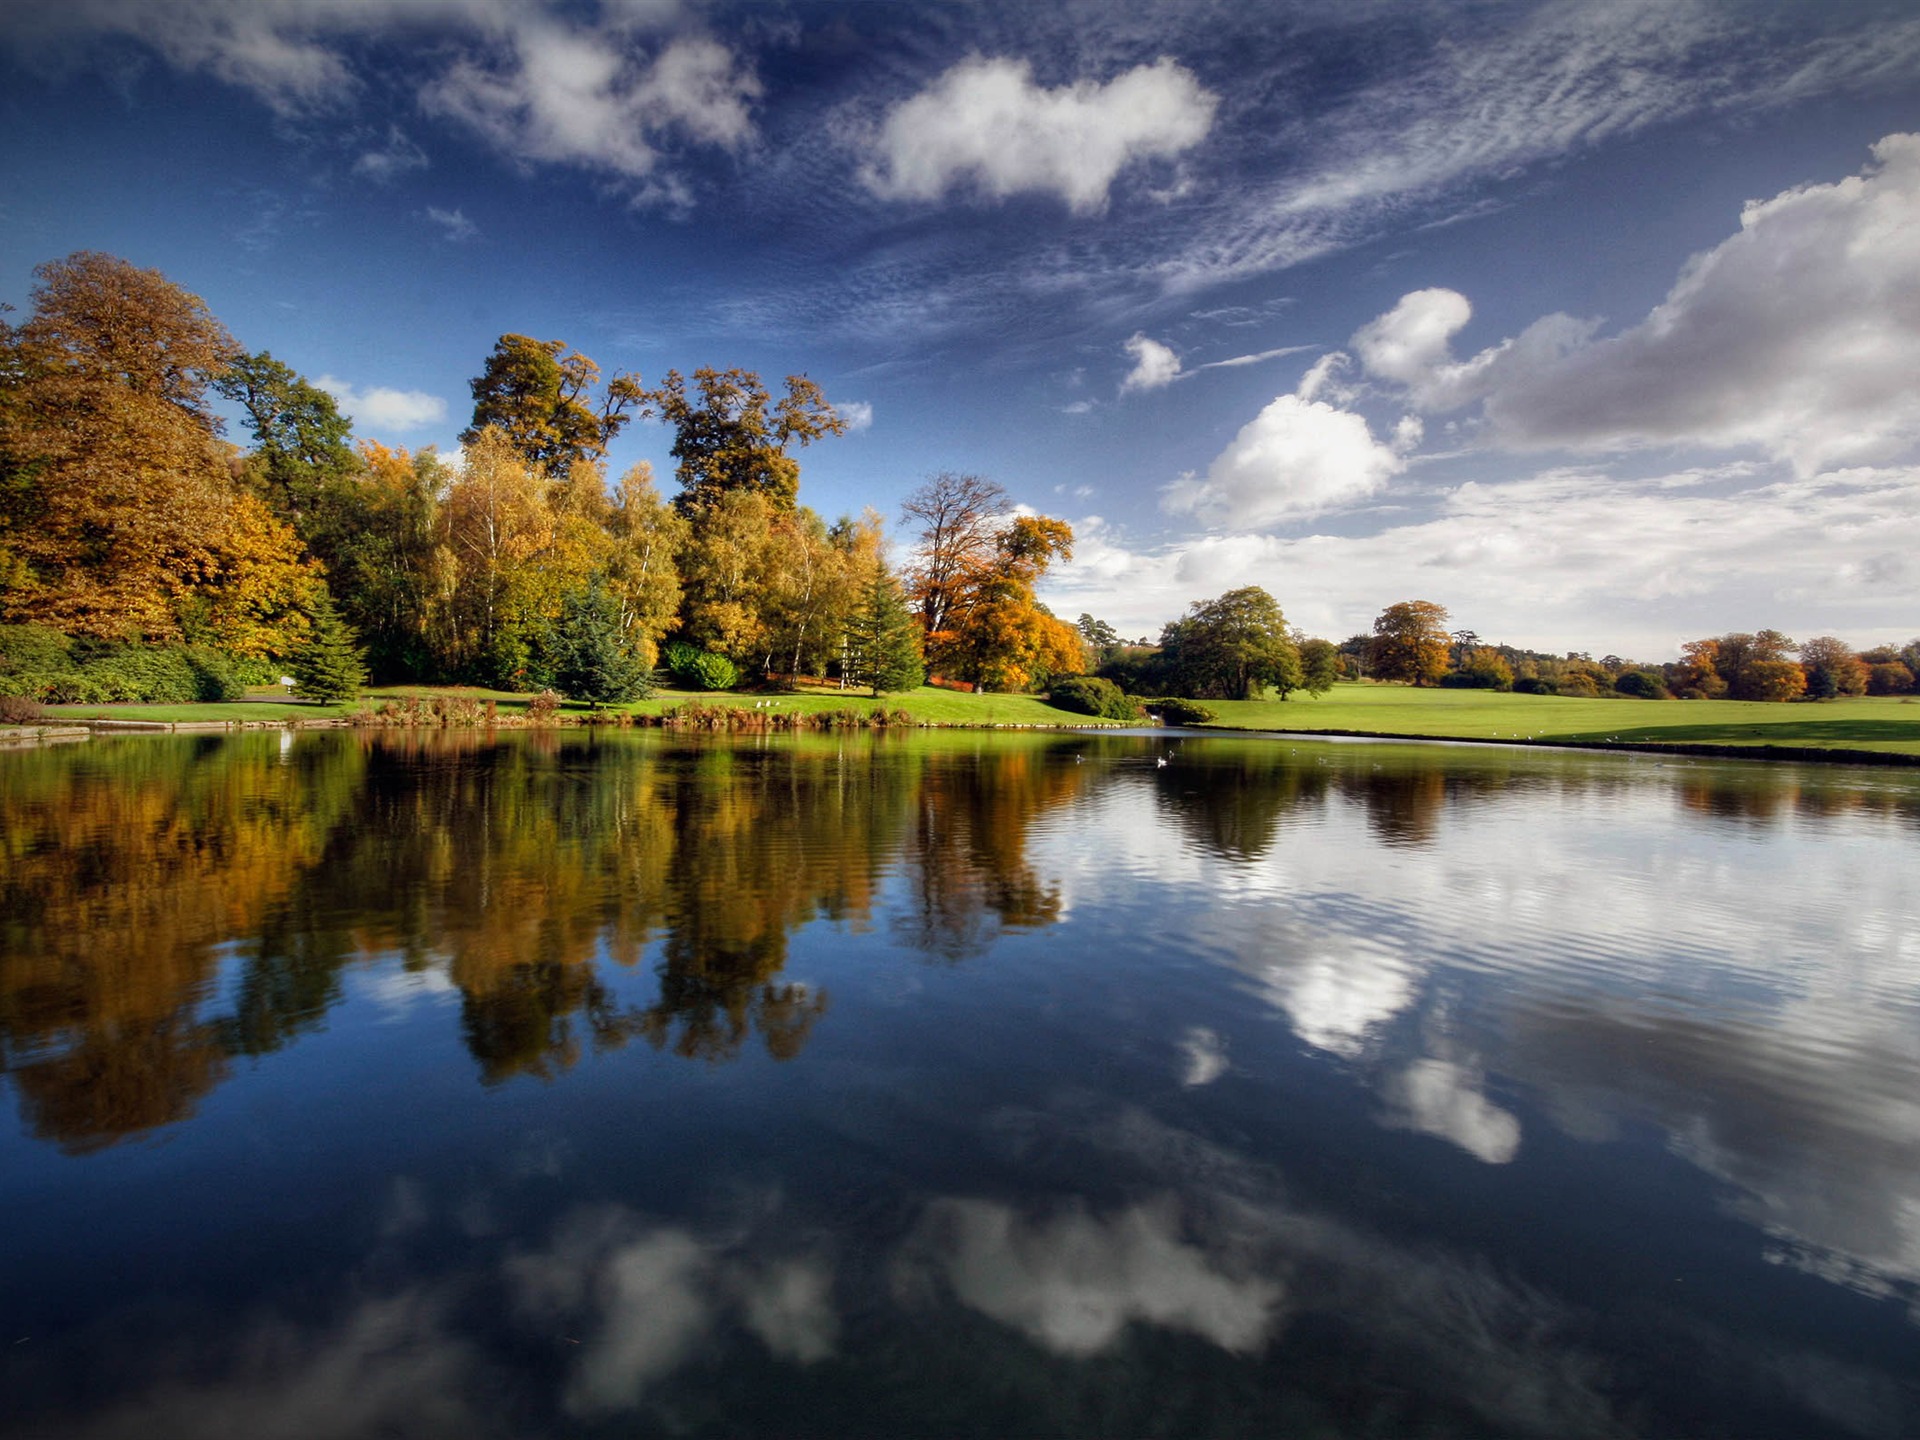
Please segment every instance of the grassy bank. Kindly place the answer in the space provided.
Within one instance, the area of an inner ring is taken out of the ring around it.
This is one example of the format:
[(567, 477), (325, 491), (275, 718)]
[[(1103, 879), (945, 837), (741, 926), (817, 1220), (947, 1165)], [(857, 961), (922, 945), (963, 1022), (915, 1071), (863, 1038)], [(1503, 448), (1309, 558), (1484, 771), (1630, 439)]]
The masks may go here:
[(1287, 701), (1206, 702), (1219, 714), (1215, 725), (1226, 728), (1593, 745), (1702, 745), (1872, 751), (1920, 756), (1920, 701), (1902, 698), (1851, 698), (1822, 702), (1648, 701), (1628, 699), (1584, 699), (1359, 683), (1339, 685), (1322, 698), (1297, 695)]
[[(1707, 745), (1755, 749), (1881, 752), (1920, 758), (1920, 700), (1871, 697), (1789, 704), (1576, 699), (1359, 683), (1340, 685), (1323, 697), (1297, 695), (1288, 701), (1207, 702), (1217, 713), (1216, 728), (1589, 745)], [(647, 700), (611, 709), (648, 717), (688, 703), (805, 714), (844, 711), (905, 710), (920, 724), (959, 726), (1056, 726), (1094, 723), (1030, 696), (961, 694), (929, 687), (876, 700), (861, 693), (823, 687), (766, 696), (662, 690)], [(529, 696), (473, 688), (400, 686), (374, 689), (355, 705), (331, 707), (287, 700), (267, 691), (234, 704), (47, 706), (49, 723), (68, 724), (95, 718), (183, 723), (325, 721), (414, 696), (496, 704), (498, 716), (511, 722), (523, 715)], [(589, 707), (568, 702), (562, 718), (583, 720)]]

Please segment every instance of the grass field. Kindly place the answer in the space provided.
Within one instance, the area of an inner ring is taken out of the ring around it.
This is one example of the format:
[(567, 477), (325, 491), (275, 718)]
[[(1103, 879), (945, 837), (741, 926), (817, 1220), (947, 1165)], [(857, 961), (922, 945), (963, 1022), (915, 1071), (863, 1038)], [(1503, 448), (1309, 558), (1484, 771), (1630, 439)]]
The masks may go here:
[(1575, 744), (1699, 744), (1885, 751), (1920, 756), (1920, 700), (1900, 698), (1854, 698), (1807, 703), (1585, 699), (1358, 683), (1341, 685), (1319, 698), (1297, 694), (1288, 701), (1207, 702), (1223, 727), (1302, 732), (1340, 732), (1488, 740), (1522, 740)]
[[(1815, 703), (1768, 704), (1755, 702), (1582, 699), (1358, 683), (1340, 685), (1322, 698), (1298, 694), (1288, 701), (1209, 702), (1220, 728), (1596, 745), (1694, 744), (1877, 751), (1920, 757), (1920, 699), (1855, 698)], [(906, 710), (924, 724), (1054, 726), (1093, 723), (1028, 696), (962, 694), (930, 687), (877, 700), (863, 694), (822, 687), (769, 696), (665, 691), (621, 709), (653, 715), (671, 706), (690, 703), (809, 712), (849, 709)], [(441, 695), (496, 702), (502, 715), (523, 710), (527, 696), (473, 688), (400, 686), (373, 689), (355, 706), (327, 707), (285, 700), (274, 690), (235, 704), (74, 706), (47, 707), (50, 721), (60, 723), (98, 717), (172, 722), (313, 720), (343, 715), (408, 695)], [(569, 703), (567, 713), (583, 713), (587, 707)]]

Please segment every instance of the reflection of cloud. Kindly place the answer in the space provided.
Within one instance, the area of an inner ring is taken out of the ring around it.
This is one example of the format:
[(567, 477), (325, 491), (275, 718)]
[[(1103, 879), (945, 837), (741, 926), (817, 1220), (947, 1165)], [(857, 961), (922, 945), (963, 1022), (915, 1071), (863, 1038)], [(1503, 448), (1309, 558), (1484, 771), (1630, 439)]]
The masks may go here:
[(81, 1440), (153, 1440), (157, 1437), (190, 1436), (203, 1440), (355, 1440), (371, 1435), (480, 1436), (498, 1432), (465, 1398), (478, 1393), (478, 1352), (448, 1331), (445, 1303), (423, 1292), (412, 1292), (362, 1303), (337, 1325), (317, 1334), (280, 1320), (256, 1324), (237, 1341), (238, 1354), (226, 1376), (204, 1384), (172, 1379), (140, 1399), (122, 1404), (87, 1423), (62, 1427), (57, 1432)]
[(831, 1304), (832, 1275), (822, 1261), (804, 1258), (763, 1263), (718, 1251), (681, 1226), (649, 1226), (620, 1206), (578, 1210), (560, 1225), (548, 1249), (512, 1256), (504, 1269), (522, 1316), (533, 1323), (568, 1323), (586, 1335), (583, 1351), (566, 1384), (563, 1401), (568, 1414), (589, 1419), (635, 1408), (650, 1385), (678, 1369), (711, 1334), (730, 1301), (738, 1304), (744, 1324), (779, 1358), (805, 1364), (831, 1357), (838, 1342), (838, 1321)]
[(1180, 1046), (1185, 1059), (1181, 1083), (1188, 1087), (1204, 1086), (1220, 1078), (1229, 1068), (1226, 1043), (1217, 1033), (1204, 1027), (1190, 1027), (1183, 1037)]
[(1493, 1105), (1477, 1090), (1478, 1077), (1460, 1066), (1444, 1060), (1424, 1058), (1389, 1076), (1382, 1089), (1394, 1108), (1388, 1121), (1448, 1140), (1489, 1164), (1506, 1164), (1517, 1153), (1521, 1131), (1515, 1116)]
[(1370, 1033), (1413, 1003), (1417, 973), (1402, 957), (1359, 937), (1349, 937), (1339, 949), (1323, 943), (1309, 952), (1268, 961), (1259, 965), (1259, 977), (1270, 996), (1287, 1015), (1296, 1034), (1307, 1043), (1347, 1058), (1355, 1058), (1363, 1051)]
[(1085, 1358), (1112, 1346), (1128, 1323), (1135, 1320), (1192, 1333), (1236, 1353), (1253, 1352), (1264, 1343), (1282, 1290), (1278, 1283), (1255, 1276), (1234, 1278), (1220, 1272), (1205, 1252), (1178, 1237), (1178, 1218), (1171, 1205), (1137, 1206), (1103, 1221), (1073, 1207), (1049, 1221), (1027, 1221), (1005, 1206), (979, 1200), (943, 1199), (931, 1203), (915, 1240), (942, 1270), (955, 1295), (964, 1303), (1061, 1354)]

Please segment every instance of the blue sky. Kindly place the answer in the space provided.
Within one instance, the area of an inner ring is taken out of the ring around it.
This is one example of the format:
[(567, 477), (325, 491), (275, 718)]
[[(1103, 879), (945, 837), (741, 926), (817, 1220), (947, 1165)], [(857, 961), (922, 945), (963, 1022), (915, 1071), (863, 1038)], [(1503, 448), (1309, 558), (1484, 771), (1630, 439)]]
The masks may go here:
[[(0, 298), (27, 309), (33, 265), (84, 248), (116, 253), (200, 293), (236, 336), (336, 390), (363, 437), (450, 449), (471, 408), (466, 385), (501, 332), (564, 340), (613, 373), (744, 365), (770, 378), (805, 371), (859, 423), (803, 454), (802, 499), (830, 517), (871, 504), (892, 518), (909, 490), (942, 469), (991, 475), (1022, 504), (1072, 521), (1080, 546), (1043, 592), (1059, 614), (1097, 613), (1128, 635), (1152, 633), (1195, 600), (1257, 582), (1309, 631), (1340, 639), (1397, 599), (1435, 599), (1488, 640), (1667, 659), (1686, 637), (1767, 626), (1870, 643), (1920, 634), (1920, 19), (1910, 3), (1656, 3), (700, 4), (653, 0), (62, 0), (0, 17)], [(669, 434), (647, 423), (616, 442), (614, 469), (649, 460), (670, 494)]]

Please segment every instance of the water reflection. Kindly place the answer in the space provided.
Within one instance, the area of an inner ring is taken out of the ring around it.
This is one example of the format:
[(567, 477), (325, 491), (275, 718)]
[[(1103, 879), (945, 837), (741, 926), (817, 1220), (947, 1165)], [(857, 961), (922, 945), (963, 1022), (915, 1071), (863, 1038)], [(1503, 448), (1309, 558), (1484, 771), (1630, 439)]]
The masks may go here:
[(23, 1397), (26, 1434), (1133, 1433), (1901, 1435), (1920, 1416), (1920, 952), (1916, 777), (1499, 752), (1221, 740), (1176, 744), (1118, 737), (711, 738), (342, 734), (117, 742), (0, 758), (0, 1049), (30, 1141), (1, 1136), (0, 1195), (19, 1238), (0, 1265), (30, 1344), (0, 1358), (0, 1391)]

